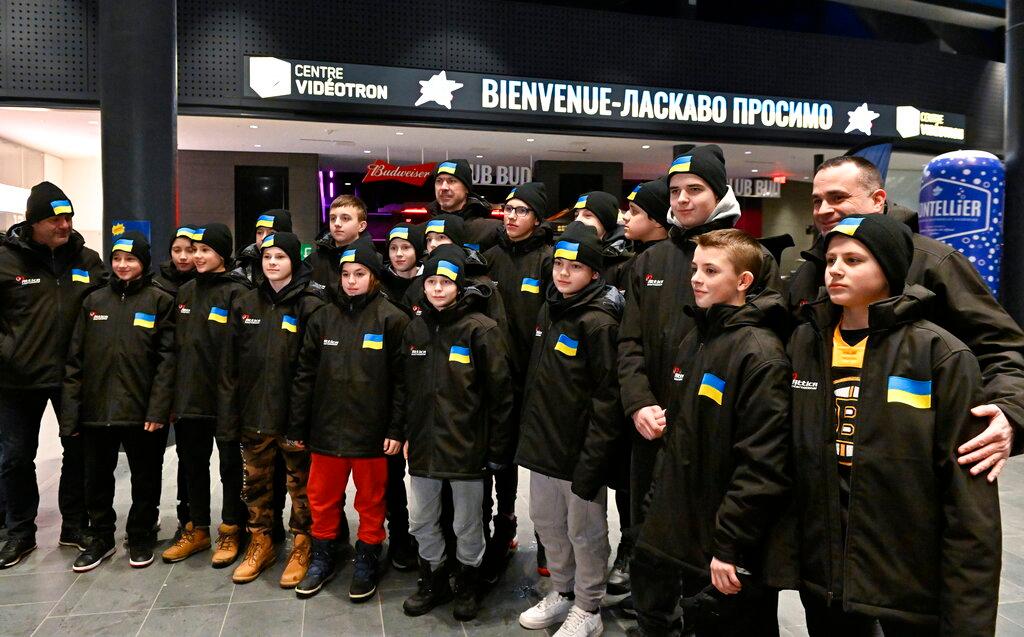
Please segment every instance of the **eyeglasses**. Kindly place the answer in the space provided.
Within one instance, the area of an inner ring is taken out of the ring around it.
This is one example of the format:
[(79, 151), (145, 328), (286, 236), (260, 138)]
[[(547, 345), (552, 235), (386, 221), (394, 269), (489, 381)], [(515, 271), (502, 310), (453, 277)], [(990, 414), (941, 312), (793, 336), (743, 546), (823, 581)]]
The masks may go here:
[(513, 215), (517, 217), (524, 217), (534, 211), (531, 208), (523, 206), (514, 206), (505, 205), (502, 210), (503, 214), (507, 216), (509, 215)]

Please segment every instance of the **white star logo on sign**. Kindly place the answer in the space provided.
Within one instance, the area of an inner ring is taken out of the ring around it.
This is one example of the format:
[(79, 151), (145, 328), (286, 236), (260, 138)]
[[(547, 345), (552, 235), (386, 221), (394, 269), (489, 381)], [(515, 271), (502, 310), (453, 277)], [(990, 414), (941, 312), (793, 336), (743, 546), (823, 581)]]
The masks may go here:
[(849, 133), (852, 131), (859, 131), (871, 136), (873, 121), (881, 115), (871, 110), (866, 103), (863, 103), (853, 111), (848, 111), (849, 123), (844, 132)]
[(434, 102), (449, 109), (452, 109), (453, 92), (463, 87), (463, 84), (447, 79), (446, 71), (442, 71), (434, 75), (429, 80), (419, 81), (421, 94), (413, 106), (418, 106), (430, 102)]

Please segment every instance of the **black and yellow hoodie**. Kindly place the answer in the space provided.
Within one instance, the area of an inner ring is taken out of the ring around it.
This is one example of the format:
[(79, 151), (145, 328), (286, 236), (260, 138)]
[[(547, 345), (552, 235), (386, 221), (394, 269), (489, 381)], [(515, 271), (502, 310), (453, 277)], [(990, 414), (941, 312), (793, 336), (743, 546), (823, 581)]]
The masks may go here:
[(80, 427), (141, 426), (146, 422), (169, 424), (175, 375), (174, 339), (176, 310), (173, 295), (154, 283), (151, 273), (128, 282), (113, 277), (109, 284), (89, 294), (82, 303), (69, 348), (63, 384), (60, 425), (61, 436), (79, 432)]
[(328, 289), (328, 305), (313, 315), (307, 326), (300, 352), (291, 395), (291, 421), (287, 438), (304, 441), (312, 452), (341, 457), (382, 457), (385, 438), (404, 440), (403, 405), (405, 386), (403, 380), (401, 346), (403, 334), (409, 322), (408, 316), (378, 291), (351, 298), (340, 290)]
[(869, 305), (869, 330), (860, 373), (855, 437), (846, 506), (841, 505), (836, 418), (837, 401), (832, 389), (833, 338), (840, 314), (825, 295), (801, 310), (808, 322), (797, 327), (787, 347), (793, 366), (792, 431), (797, 521), (788, 548), (800, 589), (811, 596), (843, 604), (843, 609), (877, 617), (937, 626), (938, 635), (992, 635), (995, 629), (1001, 561), (1001, 532), (997, 485), (970, 475), (968, 467), (957, 464), (957, 447), (985, 429), (986, 421), (971, 416), (970, 409), (982, 402), (983, 388), (979, 364), (966, 345), (939, 326), (922, 318), (934, 294), (919, 286), (908, 286), (903, 295)]
[(788, 500), (791, 481), (788, 471), (790, 386), (791, 372), (781, 339), (790, 320), (780, 293), (769, 289), (749, 298), (743, 306), (716, 305), (704, 310), (692, 305), (685, 309), (696, 325), (679, 346), (674, 364), (664, 371), (672, 393), (660, 469), (656, 472), (650, 505), (637, 542), (644, 549), (675, 564), (691, 575), (708, 578), (712, 556), (761, 576), (763, 543), (768, 529)]
[(595, 498), (602, 486), (615, 486), (611, 479), (617, 473), (611, 465), (615, 445), (624, 428), (616, 368), (618, 324), (624, 301), (618, 290), (598, 278), (573, 297), (566, 298), (551, 284), (546, 290), (546, 301), (538, 315), (526, 381), (516, 464), (547, 476), (572, 482), (572, 492), (587, 501)]

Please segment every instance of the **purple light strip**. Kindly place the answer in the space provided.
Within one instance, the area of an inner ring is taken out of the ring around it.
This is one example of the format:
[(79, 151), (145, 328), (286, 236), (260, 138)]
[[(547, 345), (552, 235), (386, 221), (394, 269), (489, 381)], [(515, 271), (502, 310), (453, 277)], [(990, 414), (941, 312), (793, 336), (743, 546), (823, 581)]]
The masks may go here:
[(335, 185), (333, 179), (329, 184), (329, 195), (333, 202), (334, 196), (335, 198), (334, 187)]
[(324, 194), (324, 186), (323, 181), (324, 175), (322, 170), (318, 170), (319, 189), (319, 193), (321, 204), (321, 222), (326, 224), (326, 217), (325, 213), (326, 209), (326, 204)]

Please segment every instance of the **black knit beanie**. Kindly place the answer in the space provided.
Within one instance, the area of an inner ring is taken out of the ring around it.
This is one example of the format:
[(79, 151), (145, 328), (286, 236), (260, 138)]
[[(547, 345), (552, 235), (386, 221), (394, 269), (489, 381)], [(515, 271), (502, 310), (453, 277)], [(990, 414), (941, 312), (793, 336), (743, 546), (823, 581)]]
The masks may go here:
[(226, 225), (219, 223), (209, 223), (202, 226), (194, 228), (191, 237), (194, 243), (202, 243), (207, 245), (217, 253), (226, 262), (231, 258), (233, 247), (233, 239), (231, 231)]
[(464, 184), (468, 191), (472, 192), (473, 186), (472, 171), (468, 160), (464, 159), (456, 159), (454, 160), (448, 160), (438, 163), (431, 176), (429, 182), (432, 186), (438, 176), (444, 174), (449, 174), (453, 176)]
[(602, 246), (594, 228), (578, 221), (571, 222), (555, 244), (553, 257), (577, 261), (596, 270), (601, 270), (603, 266)]
[(724, 155), (720, 147), (714, 144), (695, 147), (688, 152), (675, 158), (668, 170), (669, 181), (673, 175), (686, 173), (693, 174), (703, 179), (709, 186), (718, 200), (722, 199), (726, 193), (728, 188)]
[(894, 296), (902, 294), (905, 286), (906, 278), (914, 255), (913, 236), (911, 230), (902, 222), (892, 217), (882, 214), (858, 215), (846, 216), (825, 236), (826, 251), (831, 240), (837, 236), (849, 236), (863, 244), (878, 262), (888, 282), (890, 294)]
[(256, 223), (257, 230), (262, 227), (270, 228), (278, 232), (292, 232), (292, 219), (290, 211), (283, 209), (272, 209), (259, 216)]
[(534, 214), (539, 221), (543, 221), (547, 213), (547, 204), (546, 185), (542, 182), (529, 182), (513, 188), (506, 198), (506, 202), (514, 199), (518, 199), (524, 202), (533, 210)]
[(293, 233), (284, 231), (279, 231), (264, 238), (259, 247), (261, 258), (263, 251), (269, 248), (274, 247), (281, 249), (287, 255), (291, 262), (293, 273), (297, 270), (301, 262), (301, 243), (297, 236)]
[(446, 235), (453, 243), (461, 248), (465, 242), (465, 223), (463, 218), (457, 215), (447, 214), (441, 214), (433, 217), (427, 221), (424, 227), (424, 241), (428, 238), (430, 233), (438, 233)]
[(138, 258), (142, 265), (144, 273), (149, 271), (151, 263), (151, 248), (149, 243), (145, 236), (141, 233), (136, 231), (130, 231), (114, 236), (111, 251), (111, 261), (114, 255), (119, 251), (127, 252)]
[(382, 276), (383, 270), (383, 262), (381, 257), (374, 246), (371, 238), (367, 235), (363, 235), (344, 248), (340, 260), (340, 266), (342, 269), (345, 263), (356, 263), (365, 266), (379, 281)]
[(627, 200), (633, 203), (643, 210), (649, 218), (669, 230), (668, 212), (670, 208), (668, 182), (667, 176), (655, 180), (641, 183), (627, 196)]
[(426, 281), (430, 277), (436, 275), (444, 276), (452, 280), (461, 289), (465, 284), (465, 250), (459, 246), (445, 244), (437, 247), (431, 254), (424, 266), (422, 274), (422, 281)]
[(397, 239), (403, 239), (411, 243), (415, 252), (415, 256), (417, 261), (423, 257), (425, 250), (424, 225), (403, 222), (397, 224), (390, 229), (387, 236), (387, 245), (390, 246), (391, 241)]
[(607, 234), (612, 233), (618, 224), (618, 218), (619, 210), (617, 197), (609, 193), (601, 191), (592, 191), (579, 197), (574, 207), (574, 211), (585, 208), (592, 212), (599, 219)]
[(74, 216), (74, 209), (69, 199), (60, 188), (48, 181), (44, 181), (32, 187), (26, 203), (26, 220), (32, 224), (57, 215), (65, 214), (70, 216)]

